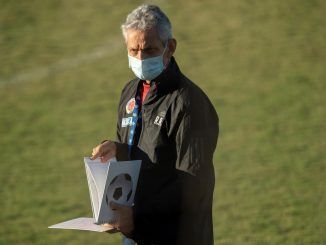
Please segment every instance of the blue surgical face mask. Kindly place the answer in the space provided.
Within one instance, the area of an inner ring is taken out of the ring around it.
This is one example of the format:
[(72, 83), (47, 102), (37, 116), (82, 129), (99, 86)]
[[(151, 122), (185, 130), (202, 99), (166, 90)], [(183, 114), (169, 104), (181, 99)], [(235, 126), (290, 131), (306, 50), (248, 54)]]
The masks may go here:
[(129, 55), (128, 56), (129, 64), (129, 68), (131, 68), (135, 75), (137, 77), (142, 80), (152, 80), (162, 73), (165, 67), (164, 68), (163, 58), (164, 52), (165, 54), (166, 47), (165, 46), (163, 53), (159, 56), (154, 57), (141, 60), (138, 59)]

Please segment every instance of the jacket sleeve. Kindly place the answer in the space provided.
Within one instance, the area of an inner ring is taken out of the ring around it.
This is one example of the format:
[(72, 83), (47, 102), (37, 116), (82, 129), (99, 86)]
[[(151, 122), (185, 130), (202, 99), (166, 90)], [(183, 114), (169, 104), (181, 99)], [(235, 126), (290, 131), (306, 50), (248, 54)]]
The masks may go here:
[(166, 244), (170, 244), (170, 240), (177, 244), (211, 244), (212, 239), (212, 200), (214, 185), (214, 171), (212, 163), (213, 154), (216, 146), (218, 131), (218, 122), (217, 115), (210, 103), (191, 108), (186, 107), (174, 114), (174, 138), (176, 149), (175, 173), (159, 192), (154, 199), (154, 203), (147, 208), (141, 208), (146, 213), (135, 213), (135, 221), (136, 229), (133, 237), (140, 245), (143, 242), (137, 237), (147, 237), (152, 243), (159, 242)]
[(177, 123), (176, 144), (177, 158), (175, 168), (195, 176), (203, 174), (207, 171), (211, 171), (213, 156), (216, 147), (219, 130), (217, 113), (211, 104), (208, 100), (201, 103), (193, 100), (178, 113), (180, 123)]
[(213, 155), (216, 147), (219, 131), (217, 114), (214, 108), (206, 97), (191, 100), (181, 113), (182, 118), (176, 134), (177, 157), (176, 166), (178, 173), (180, 184), (180, 214), (178, 222), (178, 233), (177, 238), (178, 244), (212, 244), (213, 239), (212, 222), (212, 205), (213, 193), (215, 182), (213, 162)]

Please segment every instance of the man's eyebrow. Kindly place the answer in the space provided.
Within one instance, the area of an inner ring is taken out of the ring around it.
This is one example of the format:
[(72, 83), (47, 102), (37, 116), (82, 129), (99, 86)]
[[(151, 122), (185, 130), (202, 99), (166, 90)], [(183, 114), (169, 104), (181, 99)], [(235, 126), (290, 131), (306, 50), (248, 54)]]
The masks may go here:
[[(156, 48), (152, 46), (149, 46), (145, 47), (139, 50), (145, 50), (146, 51), (147, 50), (156, 49)], [(136, 47), (129, 47), (130, 50), (137, 50), (140, 48)]]

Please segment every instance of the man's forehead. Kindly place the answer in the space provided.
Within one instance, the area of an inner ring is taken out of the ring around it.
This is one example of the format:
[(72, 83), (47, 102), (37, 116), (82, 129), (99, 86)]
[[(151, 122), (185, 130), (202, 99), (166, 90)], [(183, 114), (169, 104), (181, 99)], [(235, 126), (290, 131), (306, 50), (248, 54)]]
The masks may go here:
[(146, 46), (153, 45), (159, 45), (161, 42), (157, 31), (154, 29), (144, 30), (146, 31), (138, 30), (131, 29), (127, 31), (127, 45), (138, 45)]

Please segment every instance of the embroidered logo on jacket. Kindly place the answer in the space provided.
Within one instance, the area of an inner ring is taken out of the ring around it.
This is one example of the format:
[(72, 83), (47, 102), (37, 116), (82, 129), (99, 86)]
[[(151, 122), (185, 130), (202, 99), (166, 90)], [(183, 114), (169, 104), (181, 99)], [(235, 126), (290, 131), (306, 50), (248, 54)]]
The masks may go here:
[(122, 118), (122, 120), (121, 127), (125, 127), (133, 125), (132, 124), (132, 117), (128, 117), (126, 118)]
[(127, 102), (126, 107), (126, 113), (129, 114), (133, 112), (136, 102), (135, 103), (135, 98), (132, 98)]
[(159, 126), (162, 126), (162, 123), (164, 119), (166, 113), (167, 112), (163, 111), (159, 113), (158, 116), (157, 115), (154, 121), (154, 125), (155, 124)]

